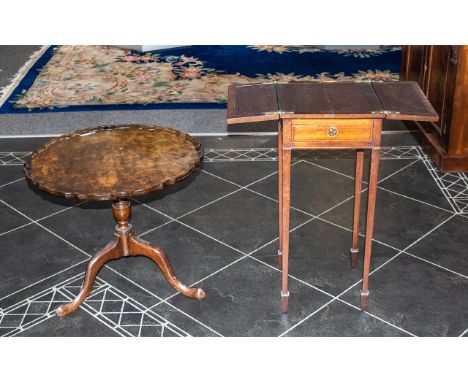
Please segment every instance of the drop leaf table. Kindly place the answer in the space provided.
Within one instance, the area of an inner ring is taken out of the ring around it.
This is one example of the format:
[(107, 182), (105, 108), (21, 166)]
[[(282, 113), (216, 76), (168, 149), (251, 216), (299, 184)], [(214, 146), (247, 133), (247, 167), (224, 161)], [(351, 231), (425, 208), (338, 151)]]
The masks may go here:
[(383, 119), (423, 121), (438, 121), (438, 116), (421, 90), (415, 82), (275, 82), (244, 85), (230, 85), (228, 93), (227, 124), (238, 124), (273, 120), (278, 122), (279, 210), (279, 265), (282, 270), (282, 283), (280, 304), (282, 313), (287, 313), (289, 299), (288, 276), (290, 205), (291, 151), (297, 149), (356, 149), (356, 161), (353, 230), (351, 251), (351, 266), (356, 267), (358, 255), (358, 235), (364, 153), (365, 148), (371, 150), (364, 261), (360, 305), (362, 310), (367, 310), (369, 291), (368, 286), (375, 210), (382, 127)]

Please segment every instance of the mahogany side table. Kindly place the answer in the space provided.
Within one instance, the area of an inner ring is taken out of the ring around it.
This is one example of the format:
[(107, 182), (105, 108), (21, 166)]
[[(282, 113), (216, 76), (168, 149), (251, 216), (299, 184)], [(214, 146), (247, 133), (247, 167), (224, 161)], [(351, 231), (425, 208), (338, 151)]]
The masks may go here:
[(112, 241), (94, 256), (88, 263), (81, 291), (72, 302), (60, 306), (56, 311), (59, 316), (64, 316), (75, 311), (90, 293), (98, 272), (108, 261), (127, 256), (143, 255), (154, 261), (170, 285), (185, 296), (202, 299), (206, 293), (201, 289), (187, 287), (176, 278), (165, 252), (159, 247), (137, 237), (129, 223), (131, 212), (130, 198), (136, 196), (159, 190), (188, 176), (197, 168), (203, 157), (203, 150), (200, 144), (188, 135), (173, 129), (155, 126), (135, 125), (121, 125), (84, 129), (53, 139), (37, 150), (28, 158), (24, 168), (26, 179), (33, 185), (51, 194), (82, 200), (112, 200), (113, 215), (117, 223)]
[(427, 121), (438, 121), (438, 116), (421, 90), (415, 82), (297, 82), (283, 83), (278, 82), (244, 85), (230, 85), (228, 95), (227, 124), (233, 124), (274, 120), (278, 121), (279, 213), (279, 261), (282, 271), (281, 312), (286, 313), (288, 309), (289, 292), (288, 287), (289, 228), (290, 218), (290, 181), (291, 149), (356, 149), (356, 170), (355, 177), (353, 230), (351, 251), (351, 265), (355, 269), (358, 255), (359, 214), (361, 203), (361, 189), (363, 170), (364, 149), (371, 149), (363, 277), (360, 295), (360, 305), (362, 310), (367, 310), (369, 291), (368, 286), (376, 199), (382, 125), (383, 119)]

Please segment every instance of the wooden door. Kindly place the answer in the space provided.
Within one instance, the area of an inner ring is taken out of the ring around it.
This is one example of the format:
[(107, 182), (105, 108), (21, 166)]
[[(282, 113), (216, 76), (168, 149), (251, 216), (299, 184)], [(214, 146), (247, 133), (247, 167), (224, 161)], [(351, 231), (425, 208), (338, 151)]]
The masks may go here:
[(458, 47), (446, 45), (431, 46), (429, 54), (429, 72), (427, 78), (427, 97), (441, 118), (436, 125), (443, 146), (447, 147), (449, 137), (452, 112), (453, 100), (457, 62), (456, 58)]

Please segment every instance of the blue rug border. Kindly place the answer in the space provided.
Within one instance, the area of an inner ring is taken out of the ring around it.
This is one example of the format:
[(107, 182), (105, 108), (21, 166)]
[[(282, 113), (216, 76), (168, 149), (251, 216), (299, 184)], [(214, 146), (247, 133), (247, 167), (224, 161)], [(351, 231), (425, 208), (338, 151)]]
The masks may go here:
[(170, 103), (150, 104), (146, 105), (142, 104), (125, 104), (103, 105), (70, 106), (38, 109), (16, 108), (12, 107), (12, 101), (21, 94), (24, 89), (29, 89), (33, 84), (40, 73), (40, 69), (46, 65), (52, 57), (55, 49), (61, 45), (51, 45), (32, 66), (17, 85), (16, 87), (0, 108), (0, 114), (20, 114), (39, 113), (62, 112), (97, 111), (122, 110), (155, 110), (194, 109), (227, 109), (227, 103)]

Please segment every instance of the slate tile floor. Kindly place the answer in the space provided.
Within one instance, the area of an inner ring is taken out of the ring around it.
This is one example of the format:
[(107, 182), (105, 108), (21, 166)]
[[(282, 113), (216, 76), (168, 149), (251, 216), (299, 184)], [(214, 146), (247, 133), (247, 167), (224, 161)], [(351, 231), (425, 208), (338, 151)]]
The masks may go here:
[[(277, 266), (277, 185), (275, 138), (200, 138), (206, 149), (205, 162), (195, 175), (171, 189), (134, 200), (133, 223), (138, 235), (165, 248), (177, 275), (183, 282), (204, 288), (208, 296), (202, 301), (187, 299), (169, 287), (154, 264), (143, 256), (110, 262), (101, 272), (91, 295), (77, 312), (67, 317), (58, 317), (53, 313), (58, 305), (73, 298), (79, 290), (85, 266), (90, 257), (111, 239), (113, 223), (109, 202), (80, 203), (50, 196), (30, 188), (23, 178), (21, 165), (26, 154), (42, 143), (37, 140), (0, 140), (0, 335), (5, 336), (467, 336), (468, 327), (468, 179), (465, 174), (440, 175), (418, 146), (385, 147), (381, 161), (368, 312), (361, 312), (358, 308), (362, 257), (356, 270), (351, 269), (348, 254), (351, 238), (354, 163), (352, 153), (345, 151), (295, 152), (293, 156), (290, 275), (290, 311), (286, 316), (279, 313), (280, 273)], [(362, 250), (365, 218), (363, 212), (360, 243)]]

